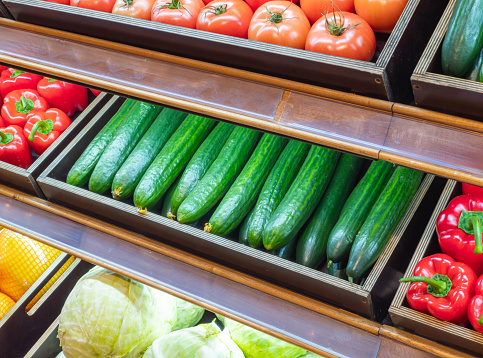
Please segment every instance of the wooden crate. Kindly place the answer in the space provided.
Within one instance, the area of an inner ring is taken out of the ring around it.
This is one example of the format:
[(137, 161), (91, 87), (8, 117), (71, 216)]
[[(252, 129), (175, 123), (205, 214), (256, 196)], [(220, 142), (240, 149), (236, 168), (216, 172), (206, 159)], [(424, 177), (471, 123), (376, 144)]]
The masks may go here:
[(393, 101), (407, 103), (413, 98), (409, 79), (419, 58), (445, 7), (448, 0), (410, 0), (390, 36), (386, 34), (377, 34), (378, 49), (372, 62), (353, 60), (217, 34), (90, 10), (37, 0), (3, 0), (4, 3), (16, 20), (54, 28), (180, 56), (321, 86)]

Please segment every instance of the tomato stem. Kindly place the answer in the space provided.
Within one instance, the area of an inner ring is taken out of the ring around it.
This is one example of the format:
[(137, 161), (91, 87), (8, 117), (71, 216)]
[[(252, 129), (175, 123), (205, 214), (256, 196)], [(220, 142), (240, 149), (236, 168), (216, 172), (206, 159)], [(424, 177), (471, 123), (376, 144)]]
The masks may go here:
[(269, 10), (267, 6), (265, 6), (265, 7), (267, 11), (268, 15), (270, 15), (267, 21), (269, 21), (274, 24), (278, 31), (279, 31), (278, 25), (277, 24), (281, 23), (285, 19), (283, 15), (284, 12), (289, 8), (292, 3), (290, 3), (283, 11), (279, 12), (273, 12)]
[[(329, 22), (327, 8), (325, 11), (325, 25), (328, 32), (332, 35), (337, 36), (341, 36), (343, 32), (349, 29), (354, 28), (362, 23), (362, 22), (352, 26), (344, 27), (345, 17), (343, 13), (340, 9), (335, 3), (331, 1), (332, 5), (332, 11), (333, 17), (332, 22)], [(339, 15), (339, 23), (337, 18), (336, 13), (340, 14)], [(337, 13), (334, 7), (334, 5), (337, 9)]]
[(203, 15), (205, 18), (207, 14), (211, 13), (217, 16), (225, 13), (227, 9), (228, 4), (220, 4), (222, 5), (215, 6), (211, 6), (207, 7), (207, 11), (204, 12)]
[(172, 0), (171, 2), (167, 2), (162, 5), (159, 5), (155, 7), (152, 9), (152, 13), (157, 12), (162, 8), (177, 9), (181, 11), (183, 9), (187, 11), (190, 16), (192, 16), (192, 15), (189, 11), (189, 10), (184, 7), (180, 0)]

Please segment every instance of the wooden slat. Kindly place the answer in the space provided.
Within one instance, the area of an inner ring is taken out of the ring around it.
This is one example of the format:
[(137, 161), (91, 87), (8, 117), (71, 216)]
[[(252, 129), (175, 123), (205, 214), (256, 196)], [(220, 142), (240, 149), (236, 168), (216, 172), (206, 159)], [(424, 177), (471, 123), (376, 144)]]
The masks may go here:
[(434, 355), (441, 358), (474, 358), (474, 356), (466, 354), (462, 352), (442, 345), (432, 341), (398, 329), (387, 325), (383, 325), (380, 330), (380, 335), (386, 337), (390, 338), (394, 340), (412, 347), (425, 351)]

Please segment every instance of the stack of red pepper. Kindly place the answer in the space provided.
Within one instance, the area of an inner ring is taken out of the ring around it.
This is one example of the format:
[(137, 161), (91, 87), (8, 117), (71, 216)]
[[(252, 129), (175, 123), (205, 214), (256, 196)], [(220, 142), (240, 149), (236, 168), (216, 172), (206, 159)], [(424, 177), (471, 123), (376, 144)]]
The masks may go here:
[(82, 111), (87, 107), (88, 101), (87, 88), (15, 69), (0, 66), (0, 103), (1, 107), (0, 114), (0, 160), (27, 169), (33, 162), (30, 146), (40, 156), (53, 142), (71, 123), (70, 117), (77, 111)]
[(414, 271), (414, 276), (401, 279), (400, 282), (412, 282), (408, 289), (407, 298), (408, 303), (413, 309), (430, 314), (442, 320), (465, 326), (470, 322), (473, 328), (477, 331), (483, 333), (483, 253), (482, 232), (483, 210), (483, 188), (463, 183), (463, 195), (455, 197), (438, 216), (436, 228), (439, 243), (442, 253), (432, 255), (422, 259), (417, 265)]

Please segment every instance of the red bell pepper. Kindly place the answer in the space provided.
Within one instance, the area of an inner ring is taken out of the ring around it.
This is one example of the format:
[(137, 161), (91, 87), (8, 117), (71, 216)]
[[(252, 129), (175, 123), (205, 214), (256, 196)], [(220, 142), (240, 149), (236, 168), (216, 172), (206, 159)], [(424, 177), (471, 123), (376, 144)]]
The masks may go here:
[(450, 255), (457, 261), (465, 263), (471, 267), (475, 272), (479, 276), (483, 274), (483, 255), (482, 232), (483, 210), (483, 195), (462, 195), (453, 199), (444, 210), (442, 210), (437, 219), (436, 229), (440, 246), (443, 253)]
[(25, 169), (29, 167), (32, 163), (32, 156), (27, 141), (22, 132), (23, 130), (18, 126), (12, 125), (4, 128), (0, 128), (0, 160)]
[(476, 282), (475, 289), (475, 294), (470, 301), (468, 308), (468, 316), (470, 323), (477, 332), (483, 333), (483, 275), (481, 275)]
[(29, 113), (27, 117), (27, 122), (24, 128), (23, 133), (28, 140), (33, 150), (39, 155), (43, 153), (68, 127), (72, 123), (68, 116), (62, 111), (56, 108), (51, 108), (45, 111), (39, 110), (34, 110)]
[(400, 282), (412, 282), (408, 290), (406, 297), (411, 308), (424, 313), (430, 314), (439, 319), (464, 326), (468, 323), (467, 311), (470, 300), (474, 294), (474, 289), (476, 280), (476, 276), (473, 270), (466, 264), (453, 260), (450, 256), (443, 254), (436, 254), (423, 258), (416, 266), (414, 272), (414, 276), (400, 279)]
[(30, 89), (37, 90), (37, 85), (42, 78), (42, 76), (11, 68), (9, 69), (2, 71), (0, 78), (0, 93), (2, 97), (6, 97), (9, 93), (15, 90)]
[(5, 127), (4, 121), (3, 120), (1, 116), (0, 117), (0, 126), (1, 128)]
[(103, 91), (97, 90), (90, 88), (90, 90), (94, 95), (94, 96), (98, 97), (97, 96)]
[(66, 115), (70, 117), (77, 111), (83, 111), (88, 105), (88, 101), (87, 88), (74, 84), (46, 77), (45, 77), (38, 83), (37, 90), (42, 97), (46, 99), (50, 106), (62, 110)]
[(0, 75), (1, 77), (1, 73), (9, 68), (6, 66), (1, 66), (0, 64)]
[(480, 187), (475, 185), (464, 183), (462, 183), (462, 190), (464, 195), (470, 195), (474, 194), (483, 195), (483, 187)]
[(26, 89), (28, 90), (16, 90), (8, 94), (4, 99), (4, 104), (1, 109), (1, 115), (6, 125), (17, 125), (23, 128), (23, 127), (27, 121), (27, 114), (34, 109), (47, 110), (49, 106), (46, 100), (38, 94), (37, 90)]

